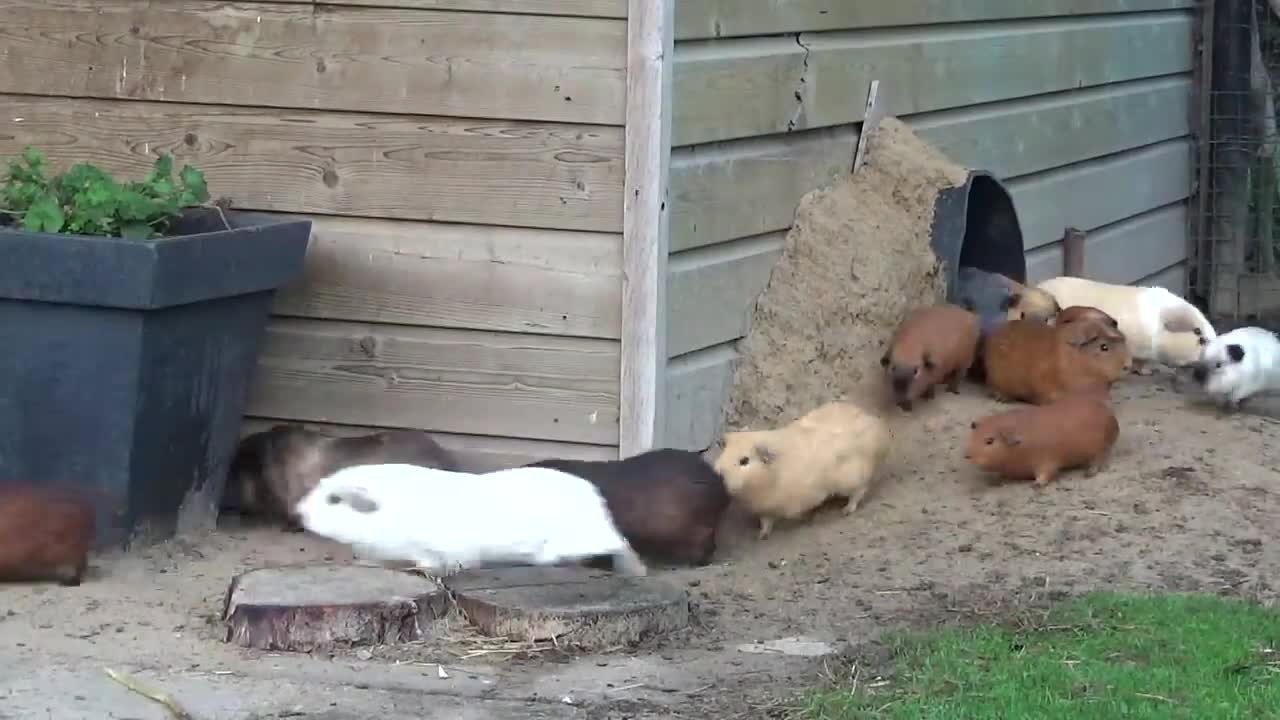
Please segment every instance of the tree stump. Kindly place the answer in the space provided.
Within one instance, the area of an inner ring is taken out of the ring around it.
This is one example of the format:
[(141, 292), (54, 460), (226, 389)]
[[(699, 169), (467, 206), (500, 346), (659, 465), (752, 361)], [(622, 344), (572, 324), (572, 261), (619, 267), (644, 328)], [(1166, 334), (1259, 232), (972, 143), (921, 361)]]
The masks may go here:
[(223, 618), (226, 628), (225, 641), (256, 649), (306, 652), (353, 646), (404, 643), (424, 638), (432, 622), (446, 614), (449, 598), (439, 584), (427, 578), (386, 568), (354, 565), (292, 565), (253, 570), (234, 577), (225, 597)]
[(590, 650), (634, 645), (644, 639), (687, 627), (689, 622), (688, 596), (684, 591), (655, 578), (624, 576), (582, 567), (555, 566), (487, 569), (466, 571), (443, 579), (457, 607), (484, 635), (520, 641), (556, 640), (560, 644)]

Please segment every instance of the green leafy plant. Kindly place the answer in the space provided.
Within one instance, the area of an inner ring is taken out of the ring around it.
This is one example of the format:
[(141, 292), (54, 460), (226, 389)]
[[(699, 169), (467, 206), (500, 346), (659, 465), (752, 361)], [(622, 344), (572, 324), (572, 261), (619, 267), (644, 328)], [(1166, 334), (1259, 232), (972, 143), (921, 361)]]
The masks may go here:
[(123, 237), (130, 239), (143, 239), (162, 235), (185, 208), (204, 205), (210, 198), (203, 172), (189, 165), (185, 166), (175, 179), (173, 156), (160, 153), (149, 174), (141, 181), (119, 182), (109, 173), (89, 163), (76, 163), (61, 173), (50, 176), (46, 158), (38, 148), (27, 147), (21, 157), (10, 160), (7, 175), (0, 189), (0, 215), (5, 215), (28, 231)]

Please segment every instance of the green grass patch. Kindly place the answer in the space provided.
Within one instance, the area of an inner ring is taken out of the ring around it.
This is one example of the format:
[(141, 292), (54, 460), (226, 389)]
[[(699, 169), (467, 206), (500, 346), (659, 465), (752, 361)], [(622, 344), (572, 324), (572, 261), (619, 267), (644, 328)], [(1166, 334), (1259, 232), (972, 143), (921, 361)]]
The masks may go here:
[(1280, 718), (1280, 613), (1240, 601), (1198, 594), (1127, 595), (1093, 594), (1053, 609), (1003, 624), (950, 629), (927, 635), (898, 637), (895, 644), (896, 669), (891, 681), (878, 687), (869, 677), (858, 677), (839, 688), (815, 692), (796, 715), (807, 720), (885, 719), (890, 720), (1115, 720), (1218, 720)]

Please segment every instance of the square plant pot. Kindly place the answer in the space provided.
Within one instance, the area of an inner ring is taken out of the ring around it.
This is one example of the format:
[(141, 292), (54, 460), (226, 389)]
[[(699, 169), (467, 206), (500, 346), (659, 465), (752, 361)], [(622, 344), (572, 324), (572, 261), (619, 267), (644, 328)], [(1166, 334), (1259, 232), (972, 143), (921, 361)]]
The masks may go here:
[(163, 238), (144, 240), (36, 233), (0, 226), (0, 457), (0, 478), (82, 489), (97, 507), (98, 548), (166, 539), (177, 532), (212, 527), (238, 435), (247, 394), (276, 289), (302, 272), (312, 222), (236, 211), (189, 210)]

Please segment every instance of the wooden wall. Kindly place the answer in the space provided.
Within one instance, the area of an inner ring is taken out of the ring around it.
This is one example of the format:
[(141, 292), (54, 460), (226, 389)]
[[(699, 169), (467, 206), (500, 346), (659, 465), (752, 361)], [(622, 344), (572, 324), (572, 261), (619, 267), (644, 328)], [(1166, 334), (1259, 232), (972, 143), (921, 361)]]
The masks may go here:
[(959, 163), (992, 171), (1008, 182), (1023, 224), (1030, 277), (1035, 280), (1061, 274), (1061, 233), (1068, 224), (1089, 231), (1086, 274), (1111, 282), (1160, 284), (1183, 290), (1186, 199), (1190, 188), (1189, 127), (1193, 25), (1192, 0), (791, 0), (677, 0), (672, 132), (667, 401), (666, 438), (671, 445), (702, 449), (715, 441), (736, 341), (746, 332), (754, 298), (765, 284), (801, 196), (848, 171), (870, 80), (879, 79), (887, 93), (889, 113), (900, 116)]
[(503, 466), (551, 455), (594, 458), (615, 457), (618, 438), (626, 33), (626, 0), (264, 0), (232, 3), (197, 0), (10, 0), (0, 4), (0, 104), (0, 153), (8, 155), (33, 142), (60, 163), (86, 159), (116, 172), (143, 173), (161, 149), (205, 170), (213, 194), (230, 196), (236, 207), (312, 215), (316, 225), (304, 280), (280, 295), (249, 402), (249, 430), (279, 419), (302, 420), (350, 433), (365, 425), (430, 429), (477, 467)]

